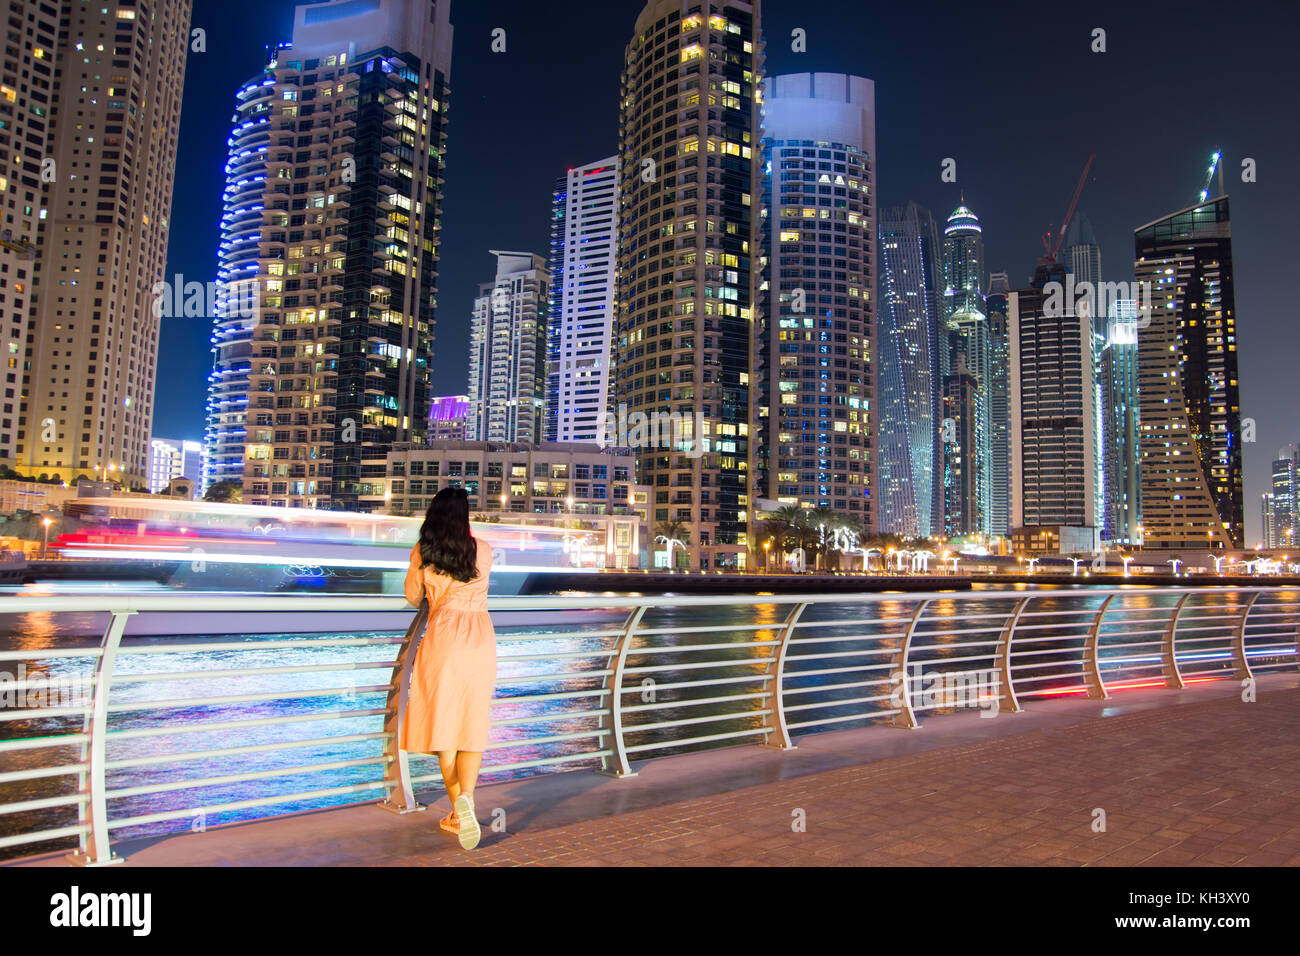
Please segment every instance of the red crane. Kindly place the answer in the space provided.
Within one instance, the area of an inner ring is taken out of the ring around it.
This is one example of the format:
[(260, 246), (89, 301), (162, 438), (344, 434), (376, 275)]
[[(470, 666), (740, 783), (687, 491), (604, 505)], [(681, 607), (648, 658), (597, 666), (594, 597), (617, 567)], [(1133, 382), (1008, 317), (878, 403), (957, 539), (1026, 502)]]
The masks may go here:
[(1063, 221), (1054, 240), (1050, 232), (1043, 235), (1042, 239), (1046, 253), (1045, 260), (1050, 263), (1056, 262), (1056, 257), (1063, 242), (1066, 231), (1075, 211), (1092, 163), (1095, 158), (1095, 153), (1089, 156), (1075, 189)]

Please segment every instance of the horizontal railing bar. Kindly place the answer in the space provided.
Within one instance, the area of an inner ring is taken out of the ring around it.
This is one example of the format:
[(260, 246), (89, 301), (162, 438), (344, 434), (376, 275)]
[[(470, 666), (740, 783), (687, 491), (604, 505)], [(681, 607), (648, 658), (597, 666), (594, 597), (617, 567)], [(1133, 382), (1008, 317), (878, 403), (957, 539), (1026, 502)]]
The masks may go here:
[(384, 789), (390, 784), (380, 780), (373, 783), (365, 783), (304, 791), (196, 807), (187, 809), (166, 811), (108, 820), (109, 830), (160, 822), (240, 810), (352, 793), (370, 792)]
[(353, 767), (387, 763), (389, 759), (381, 755), (362, 758), (256, 771), (143, 785), (107, 790), (105, 795), (107, 799), (122, 799), (152, 793), (167, 793), (265, 779), (290, 776), (303, 776), (317, 772), (345, 769)]
[(274, 700), (297, 700), (333, 696), (351, 697), (387, 693), (391, 685), (366, 685), (354, 688), (328, 688), (240, 695), (224, 695), (196, 698), (181, 698), (152, 701), (110, 703), (107, 709), (111, 712), (132, 712), (239, 703), (253, 703)]
[(560, 674), (524, 675), (509, 677), (497, 677), (496, 685), (523, 684), (536, 683), (546, 681), (553, 681), (583, 679), (608, 676), (614, 672), (609, 668), (602, 668), (589, 671), (564, 673)]
[(882, 634), (860, 635), (862, 636), (850, 635), (811, 638), (792, 635), (790, 645), (806, 645), (832, 643), (843, 643), (850, 640), (868, 640), (875, 641), (900, 639), (906, 635), (904, 631), (895, 631)]
[(753, 666), (772, 662), (773, 658), (769, 656), (758, 658), (744, 658), (731, 661), (716, 661), (677, 663), (658, 665), (642, 665), (625, 668), (625, 674), (641, 674), (675, 670), (699, 669), (713, 667)]
[(384, 740), (386, 735), (382, 732), (356, 734), (282, 742), (179, 752), (106, 761), (106, 770), (118, 770), (132, 767), (153, 766), (182, 761), (196, 761), (240, 754), (272, 752), (320, 746), (335, 746), (341, 744)]
[(106, 735), (108, 742), (126, 739), (163, 736), (178, 733), (191, 733), (215, 730), (232, 730), (320, 720), (351, 719), (363, 717), (384, 715), (388, 713), (387, 708), (365, 708), (349, 711), (296, 714), (276, 717), (243, 719), (231, 721), (208, 721), (193, 723), (178, 723), (155, 727), (109, 730)]
[[(778, 640), (762, 640), (764, 641), (726, 642), (712, 644), (652, 645), (637, 645), (629, 650), (629, 655), (636, 655), (662, 653), (683, 653), (710, 650), (732, 649), (771, 646), (777, 646), (782, 642)], [(635, 635), (641, 636), (642, 632), (638, 630)]]
[(802, 704), (788, 705), (784, 708), (787, 712), (800, 711), (864, 703), (872, 703), (881, 701), (890, 700), (892, 695), (887, 694), (867, 697), (848, 698), (841, 700), (835, 700), (820, 702), (811, 702)]
[[(683, 746), (696, 743), (702, 743), (728, 739), (734, 739), (745, 736), (761, 735), (771, 732), (764, 728), (757, 728), (747, 730), (737, 731), (720, 734), (645, 744), (625, 747), (626, 752), (639, 752)], [(736, 719), (741, 719), (738, 715)]]
[(832, 717), (794, 723), (788, 723), (787, 727), (792, 730), (812, 726), (819, 726), (832, 723), (848, 722), (854, 720), (870, 719), (897, 715), (902, 712), (897, 709), (892, 709), (852, 715)]
[(89, 824), (70, 826), (0, 837), (0, 849), (34, 843), (42, 842), (87, 834), (90, 830)]
[(113, 674), (113, 684), (129, 682), (135, 683), (173, 680), (178, 681), (200, 680), (215, 677), (242, 677), (275, 674), (307, 673), (352, 670), (392, 668), (394, 661), (374, 662), (344, 662), (316, 665), (290, 665), (275, 667), (268, 667), (176, 672), (153, 672), (133, 674)]
[[(523, 715), (516, 717), (492, 720), (492, 726), (528, 725), (566, 719), (575, 719), (604, 716), (605, 710), (588, 710), (586, 711), (558, 712), (530, 715)], [(607, 689), (601, 692), (601, 696), (608, 693)]]
[(772, 708), (766, 709), (708, 715), (690, 718), (681, 718), (669, 721), (665, 721), (632, 725), (626, 725), (624, 729), (626, 734), (631, 734), (670, 727), (691, 725), (728, 720), (746, 719), (754, 717), (761, 717), (772, 713)]
[[(751, 693), (691, 699), (677, 699), (637, 705), (625, 705), (621, 710), (626, 714), (658, 710), (699, 706), (708, 704), (725, 703), (754, 699), (763, 699), (771, 696), (771, 692), (761, 691)], [(628, 729), (633, 729), (632, 725), (628, 725)]]
[(55, 737), (31, 737), (0, 741), (0, 753), (13, 751), (59, 747), (75, 746), (83, 744), (89, 740), (89, 735), (82, 733), (60, 735)]
[(785, 695), (787, 696), (845, 689), (849, 689), (893, 683), (889, 677), (870, 681), (856, 681), (838, 684), (818, 685), (802, 688), (786, 688)]
[(0, 784), (14, 782), (18, 782), (84, 773), (87, 771), (87, 763), (77, 763), (44, 768), (36, 768), (5, 772), (0, 772)]
[(137, 656), (153, 654), (196, 653), (208, 653), (216, 651), (251, 651), (274, 650), (309, 650), (322, 647), (357, 647), (399, 644), (404, 640), (401, 636), (390, 638), (306, 638), (298, 640), (248, 641), (199, 644), (129, 644), (124, 642), (118, 651), (119, 656)]
[(84, 804), (89, 801), (89, 794), (82, 792), (70, 795), (35, 799), (0, 804), (0, 815), (26, 812), (57, 807)]

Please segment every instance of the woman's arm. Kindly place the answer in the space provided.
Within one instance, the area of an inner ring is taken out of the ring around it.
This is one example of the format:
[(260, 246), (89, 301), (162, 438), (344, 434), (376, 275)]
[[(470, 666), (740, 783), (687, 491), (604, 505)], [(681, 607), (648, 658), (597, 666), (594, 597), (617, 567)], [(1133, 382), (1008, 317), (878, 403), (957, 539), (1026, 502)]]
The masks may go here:
[(418, 608), (424, 596), (424, 579), (418, 543), (412, 550), (410, 556), (410, 561), (404, 582), (404, 591), (407, 601)]

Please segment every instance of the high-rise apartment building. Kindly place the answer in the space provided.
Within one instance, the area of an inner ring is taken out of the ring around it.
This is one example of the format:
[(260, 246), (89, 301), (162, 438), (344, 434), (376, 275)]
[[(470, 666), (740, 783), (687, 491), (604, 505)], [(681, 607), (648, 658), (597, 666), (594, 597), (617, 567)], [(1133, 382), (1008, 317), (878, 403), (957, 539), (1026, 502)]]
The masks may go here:
[(864, 529), (876, 530), (876, 416), (875, 412), (876, 290), (875, 125), (874, 82), (845, 74), (814, 73), (773, 76), (765, 84), (763, 250), (766, 256), (767, 297), (762, 320), (760, 407), (767, 407), (763, 441), (762, 497), (790, 503), (829, 508), (857, 518)]
[(570, 170), (557, 183), (553, 201), (550, 266), (552, 277), (547, 353), (546, 438), (553, 441), (604, 441), (609, 391), (610, 348), (616, 290), (618, 156), (613, 156)]
[(274, 64), (238, 89), (228, 145), (218, 258), (217, 289), (212, 337), (213, 368), (209, 375), (204, 439), (203, 490), (219, 482), (241, 482), (244, 474), (254, 334), (259, 318), (255, 307), (265, 284), (261, 245), (270, 143), (278, 95)]
[(1234, 286), (1228, 198), (1221, 196), (1150, 222), (1135, 231), (1135, 280), (1150, 287), (1151, 306), (1150, 323), (1138, 328), (1142, 523), (1145, 548), (1241, 548), (1244, 542), (1241, 437)]
[(148, 487), (149, 492), (156, 494), (165, 491), (174, 478), (186, 478), (198, 485), (200, 478), (203, 446), (200, 442), (188, 440), (153, 438), (151, 442), (151, 451)]
[(878, 478), (880, 530), (914, 537), (942, 533), (942, 458), (939, 440), (941, 415), (939, 349), (947, 343), (941, 332), (938, 280), (940, 251), (937, 225), (928, 210), (911, 201), (905, 205), (881, 210), (878, 221), (880, 305), (877, 354), (880, 360), (877, 376), (879, 437)]
[[(4, 306), (11, 374), (27, 364), (16, 416), (12, 415), (16, 380), (6, 378), (0, 434), (10, 433), (15, 467), (23, 473), (58, 473), (65, 479), (111, 475), (142, 486), (148, 476), (160, 315), (155, 309), (155, 284), (163, 283), (191, 7), (189, 0), (100, 5), (65, 2), (10, 5), (9, 45), (31, 49), (6, 53), (0, 109), (5, 135), (23, 133), (24, 147), (9, 136), (2, 178), (7, 230), (37, 247), (29, 281), (23, 281), (9, 252)], [(28, 299), (30, 322), (23, 351), (16, 354), (14, 309), (20, 299)], [(58, 47), (50, 42), (52, 10), (60, 17)], [(41, 156), (32, 156), (25, 144), (39, 145)]]
[(1045, 284), (1065, 281), (1065, 266), (1040, 261), (1030, 287), (1009, 293), (1008, 302), (1011, 487), (1010, 523), (1013, 529), (1045, 526), (1095, 528), (1095, 443), (1091, 325), (1089, 317), (1078, 315), (1072, 304), (1044, 295)]
[(989, 418), (989, 534), (1006, 537), (1010, 531), (1010, 436), (1009, 373), (1009, 331), (1007, 313), (1010, 288), (1008, 273), (1000, 272), (991, 274), (986, 301), (989, 348), (989, 379), (986, 390)]
[(977, 468), (980, 463), (975, 453), (980, 439), (980, 422), (984, 414), (983, 396), (978, 378), (968, 372), (967, 355), (958, 349), (951, 357), (951, 371), (944, 377), (943, 396), (943, 427), (941, 437), (944, 465), (942, 476), (944, 502), (942, 534), (947, 537), (964, 536), (979, 526), (984, 502), (980, 499)]
[(1276, 520), (1274, 512), (1274, 496), (1271, 492), (1261, 493), (1261, 522), (1262, 536), (1260, 542), (1261, 547), (1267, 549), (1274, 549), (1279, 547)]
[(551, 292), (551, 274), (544, 257), (530, 253), (491, 250), (497, 261), (495, 280), (481, 284), (473, 304), (470, 331), (468, 440), (519, 443), (540, 442), (544, 437), (548, 311)]
[[(452, 30), (444, 0), (330, 0), (296, 7), (292, 41), (279, 49), (266, 71), (238, 93), (229, 150), (207, 438), (208, 480), (239, 475), (246, 503), (368, 511), (383, 507), (386, 452), (393, 443), (424, 440), (426, 427), (440, 229), (439, 221)], [(251, 307), (235, 283), (256, 278), (258, 293)]]
[(763, 56), (758, 3), (729, 0), (650, 0), (637, 18), (621, 76), (618, 305), (614, 342), (614, 399), (632, 414), (677, 414), (698, 425), (699, 434), (640, 452), (641, 482), (653, 488), (651, 529), (676, 520), (686, 526), (686, 562), (694, 568), (743, 567), (748, 563), (752, 473), (750, 465), (756, 410), (751, 400), (757, 283), (760, 108)]
[(1137, 303), (1133, 300), (1122, 300), (1110, 303), (1107, 340), (1100, 354), (1101, 432), (1100, 458), (1102, 463), (1103, 489), (1100, 522), (1102, 540), (1126, 545), (1140, 543), (1141, 503), (1138, 438), (1139, 434), (1138, 355), (1137, 345), (1138, 323)]
[(1267, 515), (1265, 519), (1264, 536), (1265, 547), (1290, 549), (1295, 547), (1297, 531), (1300, 527), (1300, 449), (1293, 445), (1280, 450), (1271, 467), (1271, 490), (1267, 495)]
[[(1109, 331), (1109, 309), (1102, 290), (1101, 253), (1091, 224), (1085, 213), (1079, 211), (1074, 215), (1066, 232), (1062, 259), (1072, 277), (1076, 289), (1086, 282), (1093, 291), (1093, 295), (1085, 299), (1092, 325), (1094, 370), (1101, 375), (1102, 352), (1107, 342)], [(1098, 471), (1094, 485), (1097, 496), (1094, 510), (1098, 518), (1098, 524), (1104, 528), (1104, 518), (1109, 506), (1106, 499), (1106, 477), (1102, 472), (1104, 455), (1099, 454), (1096, 463)], [(1102, 403), (1103, 383), (1099, 377), (1094, 389), (1094, 425), (1097, 430), (1095, 440), (1099, 449), (1105, 447), (1102, 432), (1104, 417)]]
[[(958, 452), (962, 458), (960, 473), (973, 482), (974, 496), (969, 506), (962, 507), (960, 516), (945, 515), (944, 526), (948, 534), (989, 533), (992, 504), (991, 465), (991, 415), (989, 392), (991, 377), (991, 356), (985, 292), (982, 229), (977, 216), (963, 203), (949, 216), (943, 234), (943, 262), (945, 347), (940, 363), (945, 397), (950, 393), (967, 397), (975, 404), (969, 409), (955, 410), (948, 398), (941, 438), (945, 456)], [(952, 436), (951, 424), (960, 420), (973, 426), (973, 440), (962, 446), (946, 439)], [(970, 390), (957, 382), (951, 391), (946, 380), (948, 375), (971, 375), (976, 386)], [(953, 463), (945, 460), (945, 471), (954, 474)], [(953, 500), (951, 492), (946, 492), (946, 500)]]
[(55, 77), (60, 4), (34, 4), (20, 0), (5, 0), (7, 42), (0, 51), (0, 267), (0, 351), (4, 359), (4, 393), (0, 405), (0, 461), (12, 467), (20, 433), (20, 405), (24, 392), (26, 357), (39, 225), (47, 214), (47, 185), (43, 178), (52, 129), (51, 113), (58, 88)]

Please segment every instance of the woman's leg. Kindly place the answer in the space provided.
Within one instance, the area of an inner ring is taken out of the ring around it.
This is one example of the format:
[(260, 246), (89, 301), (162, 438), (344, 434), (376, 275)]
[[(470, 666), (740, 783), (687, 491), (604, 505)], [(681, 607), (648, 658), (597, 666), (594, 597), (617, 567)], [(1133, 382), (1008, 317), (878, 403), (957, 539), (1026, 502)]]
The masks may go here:
[(460, 779), (458, 773), (457, 751), (452, 750), (438, 752), (437, 756), (442, 777), (453, 807), (451, 812), (446, 819), (455, 820), (454, 804), (456, 799), (461, 793)]
[(460, 791), (472, 798), (474, 794), (474, 790), (481, 765), (482, 753), (477, 751), (458, 751), (455, 756), (456, 772)]

